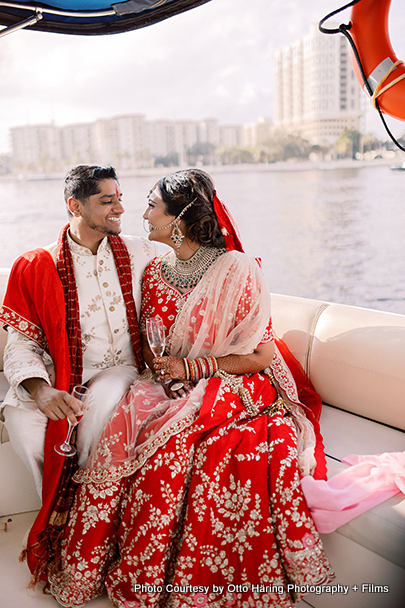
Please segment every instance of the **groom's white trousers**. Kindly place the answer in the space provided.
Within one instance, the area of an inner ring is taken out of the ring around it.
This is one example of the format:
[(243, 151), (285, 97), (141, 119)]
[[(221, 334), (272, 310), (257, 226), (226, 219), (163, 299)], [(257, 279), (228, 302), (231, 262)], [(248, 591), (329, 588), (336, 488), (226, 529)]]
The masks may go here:
[[(138, 376), (138, 372), (134, 366), (121, 365), (109, 368), (98, 373), (86, 384), (90, 389), (89, 408), (84, 414), (77, 428), (77, 438), (78, 462), (81, 467), (86, 463), (88, 457), (95, 446), (106, 424), (114, 412), (121, 399)], [(48, 418), (29, 401), (27, 408), (8, 405), (4, 407), (4, 415), (5, 423), (13, 448), (33, 474), (37, 490), (40, 497), (42, 490), (42, 478), (45, 436)]]

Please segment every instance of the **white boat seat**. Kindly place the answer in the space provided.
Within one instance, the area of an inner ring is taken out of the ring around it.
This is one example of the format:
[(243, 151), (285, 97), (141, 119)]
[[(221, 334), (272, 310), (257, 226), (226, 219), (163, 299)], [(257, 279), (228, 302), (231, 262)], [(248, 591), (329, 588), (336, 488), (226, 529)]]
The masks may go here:
[[(321, 428), (324, 438), (329, 478), (347, 466), (338, 461), (349, 454), (377, 454), (387, 452), (405, 451), (405, 333), (405, 316), (319, 301), (272, 294), (272, 317), (277, 335), (284, 339), (292, 352), (302, 365), (325, 404), (321, 418)], [(404, 604), (405, 566), (405, 500), (403, 494), (399, 494), (360, 515), (330, 534), (322, 534), (322, 539), (336, 576), (334, 583), (358, 588), (365, 583), (372, 583), (389, 589), (389, 593), (350, 592), (348, 596), (309, 593), (304, 599), (315, 608), (402, 608)]]

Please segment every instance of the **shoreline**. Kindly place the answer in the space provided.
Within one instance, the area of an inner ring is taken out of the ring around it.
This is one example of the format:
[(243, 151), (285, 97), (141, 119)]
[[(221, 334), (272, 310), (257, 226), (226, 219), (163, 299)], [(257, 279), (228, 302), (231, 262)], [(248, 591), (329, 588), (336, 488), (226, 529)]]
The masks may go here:
[[(370, 160), (344, 159), (329, 161), (288, 161), (272, 163), (254, 164), (249, 163), (234, 165), (205, 165), (199, 167), (210, 173), (214, 174), (223, 173), (249, 173), (312, 171), (323, 171), (345, 169), (356, 169), (380, 166), (386, 166), (396, 168), (402, 168), (403, 156), (398, 155), (393, 158), (383, 158)], [(0, 175), (0, 181), (38, 181), (59, 180), (64, 179), (66, 172), (51, 172), (49, 173), (25, 173)], [(180, 167), (155, 167), (125, 170), (117, 170), (120, 177), (134, 177), (157, 176), (190, 167), (189, 165)]]

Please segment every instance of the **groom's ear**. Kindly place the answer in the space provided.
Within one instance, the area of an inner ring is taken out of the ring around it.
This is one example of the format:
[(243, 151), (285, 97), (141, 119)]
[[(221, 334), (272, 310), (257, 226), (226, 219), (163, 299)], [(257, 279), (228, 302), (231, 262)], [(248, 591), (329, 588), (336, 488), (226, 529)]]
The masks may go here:
[(79, 200), (73, 197), (70, 197), (67, 202), (68, 208), (70, 212), (73, 216), (77, 217), (81, 215), (81, 204)]

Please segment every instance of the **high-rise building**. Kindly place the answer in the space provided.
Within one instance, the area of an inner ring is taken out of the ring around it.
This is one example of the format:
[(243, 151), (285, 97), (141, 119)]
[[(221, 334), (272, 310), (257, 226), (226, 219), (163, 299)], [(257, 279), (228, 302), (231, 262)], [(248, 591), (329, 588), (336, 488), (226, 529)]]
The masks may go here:
[(173, 126), (174, 142), (174, 150), (178, 155), (178, 162), (179, 166), (184, 166), (186, 163), (187, 150), (191, 148), (195, 143), (199, 141), (199, 121), (187, 120), (182, 121), (180, 120), (175, 121)]
[(243, 144), (243, 125), (221, 125), (219, 128), (219, 142), (221, 146), (226, 147), (241, 147)]
[(96, 156), (98, 163), (106, 165), (109, 164), (125, 169), (136, 167), (143, 166), (145, 151), (147, 147), (146, 126), (145, 114), (137, 114), (135, 115), (123, 115), (107, 119), (100, 119), (93, 123), (95, 142), (95, 147), (97, 152)]
[(220, 143), (220, 130), (218, 120), (214, 118), (206, 118), (200, 122), (199, 127), (199, 141), (213, 144), (214, 146), (218, 146)]
[(249, 148), (254, 148), (261, 145), (266, 144), (266, 143), (272, 135), (274, 131), (274, 125), (273, 120), (267, 117), (262, 117), (256, 122), (243, 125), (243, 145)]
[(46, 124), (44, 125), (31, 125), (15, 127), (11, 129), (13, 148), (13, 154), (16, 161), (23, 167), (33, 169), (37, 167), (39, 163), (44, 167), (51, 168), (52, 163), (60, 161), (61, 157), (61, 147), (60, 128), (52, 124)]
[(274, 119), (275, 127), (299, 134), (313, 143), (334, 143), (339, 137), (344, 129), (351, 130), (359, 130), (361, 117), (361, 91), (351, 65), (348, 42), (343, 35), (323, 35), (314, 24), (308, 36), (276, 54), (274, 58)]
[(60, 158), (69, 160), (72, 163), (90, 163), (94, 162), (97, 154), (97, 150), (95, 136), (95, 132), (93, 123), (79, 123), (64, 126), (59, 128), (60, 140)]

